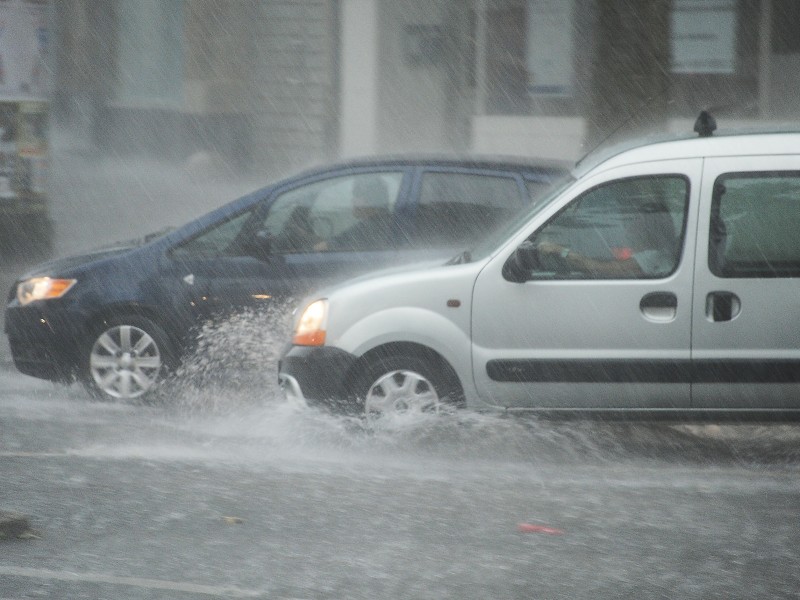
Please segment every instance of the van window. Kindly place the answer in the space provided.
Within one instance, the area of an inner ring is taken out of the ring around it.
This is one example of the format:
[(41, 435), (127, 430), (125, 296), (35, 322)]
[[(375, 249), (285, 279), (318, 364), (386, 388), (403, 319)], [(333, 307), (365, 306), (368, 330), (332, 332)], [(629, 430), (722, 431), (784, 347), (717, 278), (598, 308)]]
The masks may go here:
[(800, 277), (800, 172), (785, 172), (772, 172), (725, 174), (716, 179), (712, 204), (709, 252), (709, 268), (715, 275), (725, 278), (769, 278)]
[[(677, 268), (683, 244), (689, 187), (688, 180), (681, 175), (660, 175), (619, 180), (596, 187), (581, 195), (538, 231), (532, 239), (540, 249), (539, 256), (540, 267), (534, 274), (535, 278), (575, 279), (659, 278), (667, 276)], [(544, 248), (561, 250), (561, 254), (544, 252)]]
[(413, 247), (469, 247), (477, 239), (482, 239), (507, 222), (522, 209), (523, 205), (517, 180), (512, 177), (492, 176), (481, 174), (430, 172), (424, 174), (413, 229), (410, 236)]

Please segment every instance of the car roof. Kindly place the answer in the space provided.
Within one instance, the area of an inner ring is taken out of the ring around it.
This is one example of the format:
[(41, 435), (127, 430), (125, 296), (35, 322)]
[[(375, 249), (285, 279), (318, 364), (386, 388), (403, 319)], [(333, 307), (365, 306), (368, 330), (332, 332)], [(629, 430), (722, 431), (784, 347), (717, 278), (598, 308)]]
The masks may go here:
[(363, 168), (389, 166), (426, 166), (463, 167), (475, 169), (493, 169), (500, 168), (518, 170), (529, 170), (561, 172), (566, 172), (574, 167), (574, 163), (552, 159), (510, 155), (456, 154), (438, 153), (401, 153), (350, 157), (338, 161), (310, 167), (297, 175), (303, 176), (328, 172), (334, 170), (344, 170), (352, 168)]
[(704, 137), (697, 136), (677, 138), (644, 138), (637, 140), (630, 140), (619, 145), (603, 148), (580, 160), (573, 171), (573, 175), (578, 178), (593, 170), (604, 170), (624, 165), (653, 161), (705, 157), (728, 157), (746, 155), (768, 155), (797, 154), (800, 150), (800, 132), (790, 131), (775, 132), (723, 132)]

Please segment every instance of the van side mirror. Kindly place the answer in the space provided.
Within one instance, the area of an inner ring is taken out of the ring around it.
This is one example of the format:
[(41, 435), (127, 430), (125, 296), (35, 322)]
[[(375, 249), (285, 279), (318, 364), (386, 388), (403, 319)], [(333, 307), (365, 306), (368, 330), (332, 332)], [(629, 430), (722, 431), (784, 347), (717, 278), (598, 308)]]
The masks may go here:
[(516, 283), (521, 283), (530, 280), (532, 271), (538, 268), (539, 262), (538, 250), (536, 244), (531, 241), (526, 241), (519, 245), (506, 262), (503, 267), (502, 273), (504, 278), (509, 281)]

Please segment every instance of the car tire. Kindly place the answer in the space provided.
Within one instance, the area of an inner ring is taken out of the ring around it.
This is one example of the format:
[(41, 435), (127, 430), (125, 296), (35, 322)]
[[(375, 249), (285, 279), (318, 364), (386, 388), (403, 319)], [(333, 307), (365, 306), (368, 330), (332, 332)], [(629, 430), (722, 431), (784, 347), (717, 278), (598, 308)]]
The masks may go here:
[(137, 315), (127, 315), (105, 320), (86, 344), (82, 381), (92, 396), (99, 399), (118, 400), (130, 400), (143, 398), (152, 395), (174, 362), (174, 354), (168, 337), (162, 328), (150, 319)]
[(463, 404), (461, 388), (451, 369), (440, 361), (430, 360), (425, 357), (403, 354), (395, 354), (376, 357), (368, 362), (354, 382), (352, 389), (355, 405), (368, 422), (372, 422), (384, 416), (414, 412), (427, 413), (440, 413)]

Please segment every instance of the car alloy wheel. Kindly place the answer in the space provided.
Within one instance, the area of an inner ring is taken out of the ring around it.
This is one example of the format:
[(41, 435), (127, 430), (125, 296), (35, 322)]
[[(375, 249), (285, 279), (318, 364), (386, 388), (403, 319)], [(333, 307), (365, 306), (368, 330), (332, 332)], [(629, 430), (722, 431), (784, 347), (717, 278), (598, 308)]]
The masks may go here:
[(89, 373), (88, 382), (101, 395), (121, 399), (131, 399), (140, 397), (151, 391), (160, 378), (166, 362), (166, 337), (161, 329), (149, 320), (139, 317), (114, 320), (97, 336), (89, 352), (88, 369)]

